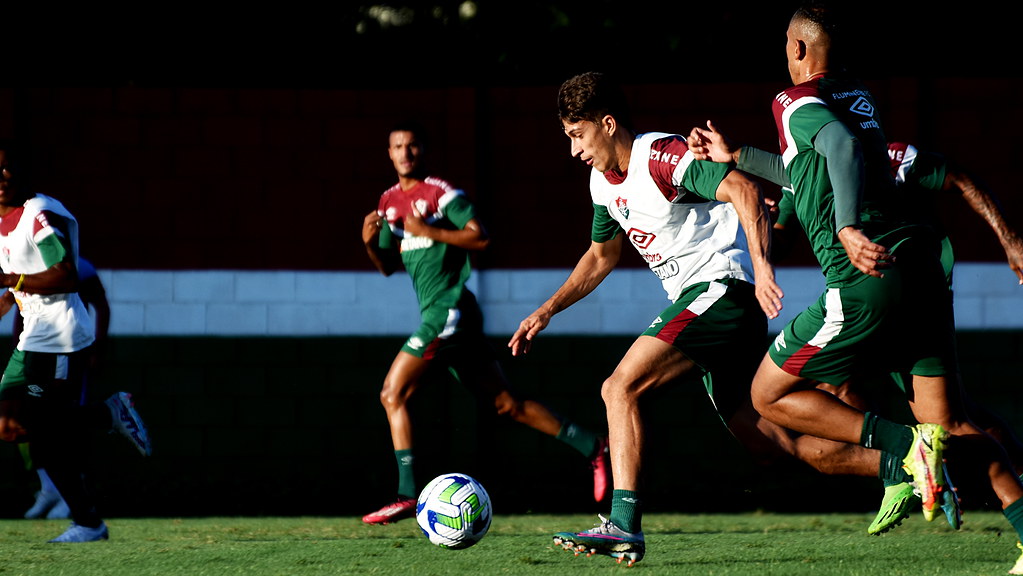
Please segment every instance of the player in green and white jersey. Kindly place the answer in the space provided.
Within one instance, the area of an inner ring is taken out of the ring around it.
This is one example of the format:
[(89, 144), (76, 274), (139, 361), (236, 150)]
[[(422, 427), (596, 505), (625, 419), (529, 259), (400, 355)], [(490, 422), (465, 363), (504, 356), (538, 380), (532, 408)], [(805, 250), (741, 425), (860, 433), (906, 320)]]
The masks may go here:
[(381, 195), (377, 209), (365, 216), (362, 234), (368, 255), (379, 271), (388, 277), (403, 265), (411, 279), (420, 306), (421, 324), (397, 354), (385, 378), (380, 397), (388, 419), (398, 470), (397, 499), (362, 518), (368, 524), (385, 524), (414, 516), (418, 491), (414, 469), (412, 421), (408, 401), (418, 391), (429, 368), (447, 368), (458, 381), (492, 402), (497, 413), (565, 442), (587, 458), (593, 471), (595, 501), (605, 500), (610, 487), (610, 466), (606, 438), (553, 413), (543, 403), (524, 398), (511, 388), (484, 333), (482, 313), (473, 293), (465, 286), (471, 272), (469, 253), (486, 247), (490, 241), (471, 203), (463, 192), (442, 179), (428, 175), (423, 159), (425, 137), (420, 126), (402, 123), (389, 132), (388, 150), (399, 181)]
[[(963, 445), (960, 462), (978, 456), (1011, 524), (1023, 539), (1023, 487), (998, 442), (978, 429), (968, 418), (957, 392), (954, 325), (951, 300), (940, 261), (936, 233), (929, 227), (912, 223), (899, 209), (894, 179), (888, 174), (886, 144), (869, 91), (843, 72), (834, 54), (842, 41), (827, 9), (810, 3), (796, 11), (788, 28), (786, 49), (793, 86), (776, 96), (773, 106), (781, 145), (781, 159), (742, 147), (737, 166), (762, 175), (780, 172), (783, 176), (769, 179), (791, 189), (795, 212), (825, 274), (827, 290), (818, 302), (792, 320), (778, 336), (754, 379), (752, 393), (757, 410), (767, 419), (802, 433), (867, 446), (895, 455), (906, 454), (904, 461), (923, 500), (924, 517), (931, 521), (939, 508), (956, 507), (945, 515), (958, 528), (958, 498), (951, 497), (942, 455), (950, 431)], [(852, 407), (815, 385), (852, 383), (877, 371), (911, 373), (913, 377), (910, 407), (921, 424), (909, 428)], [(1023, 570), (1023, 557), (1013, 570)]]

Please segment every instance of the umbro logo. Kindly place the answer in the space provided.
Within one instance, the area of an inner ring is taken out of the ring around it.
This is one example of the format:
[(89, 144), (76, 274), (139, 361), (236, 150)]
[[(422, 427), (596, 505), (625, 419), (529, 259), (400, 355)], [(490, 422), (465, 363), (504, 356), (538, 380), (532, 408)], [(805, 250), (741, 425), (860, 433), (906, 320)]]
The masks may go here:
[(865, 97), (861, 96), (850, 106), (850, 111), (854, 113), (873, 118), (875, 110), (872, 104)]
[(784, 336), (784, 332), (779, 332), (774, 342), (774, 346), (777, 352), (787, 347)]

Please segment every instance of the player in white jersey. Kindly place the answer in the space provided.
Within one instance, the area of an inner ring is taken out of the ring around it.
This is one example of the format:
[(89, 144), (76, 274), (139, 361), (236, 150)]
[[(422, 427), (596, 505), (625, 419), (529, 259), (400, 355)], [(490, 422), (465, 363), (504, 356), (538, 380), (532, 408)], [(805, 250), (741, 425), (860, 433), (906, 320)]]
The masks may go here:
[(565, 134), (571, 139), (571, 154), (592, 167), (590, 189), (594, 212), (590, 246), (564, 284), (538, 309), (523, 321), (509, 342), (513, 355), (529, 352), (533, 338), (548, 325), (554, 315), (588, 295), (617, 265), (627, 238), (661, 280), (671, 304), (654, 319), (650, 327), (639, 337), (602, 387), (609, 428), (614, 485), (610, 516), (588, 532), (559, 532), (553, 542), (568, 549), (604, 554), (633, 563), (643, 558), (641, 471), (645, 445), (641, 401), (645, 395), (689, 376), (703, 377), (707, 391), (723, 421), (753, 452), (770, 452), (786, 442), (784, 431), (745, 425), (753, 419), (732, 417), (750, 406), (749, 385), (766, 345), (767, 316), (777, 317), (783, 296), (769, 261), (770, 223), (760, 187), (741, 173), (710, 162), (694, 162), (682, 136), (658, 132), (636, 136), (629, 122), (626, 102), (621, 90), (600, 73), (586, 73), (565, 81), (559, 92), (559, 111)]
[(0, 295), (0, 317), (17, 304), (25, 322), (17, 345), (0, 380), (0, 439), (10, 442), (30, 442), (35, 465), (46, 469), (55, 486), (67, 503), (73, 520), (68, 530), (50, 542), (84, 542), (108, 539), (108, 530), (97, 509), (87, 481), (88, 430), (118, 430), (146, 456), (151, 452), (147, 433), (126, 392), (116, 393), (102, 403), (84, 406), (80, 405), (81, 390), (94, 338), (94, 325), (78, 294), (78, 223), (61, 202), (44, 195), (31, 193), (21, 187), (12, 144), (0, 142), (0, 285), (7, 288)]

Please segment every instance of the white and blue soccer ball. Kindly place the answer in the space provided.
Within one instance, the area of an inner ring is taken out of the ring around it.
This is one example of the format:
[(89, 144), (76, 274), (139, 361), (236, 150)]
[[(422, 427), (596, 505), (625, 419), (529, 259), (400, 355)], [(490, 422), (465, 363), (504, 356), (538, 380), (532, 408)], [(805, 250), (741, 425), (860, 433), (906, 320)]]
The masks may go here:
[(422, 531), (432, 544), (449, 549), (463, 549), (473, 546), (485, 536), (489, 529), (492, 517), (491, 501), (486, 491), (478, 481), (467, 475), (458, 473), (442, 474), (429, 482), (419, 495), (416, 510), (416, 520)]

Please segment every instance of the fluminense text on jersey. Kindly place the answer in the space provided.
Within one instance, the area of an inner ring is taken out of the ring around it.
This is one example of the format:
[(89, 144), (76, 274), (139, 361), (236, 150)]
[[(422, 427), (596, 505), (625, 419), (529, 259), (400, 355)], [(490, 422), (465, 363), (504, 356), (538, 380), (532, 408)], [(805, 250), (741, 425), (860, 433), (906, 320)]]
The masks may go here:
[(678, 262), (674, 259), (670, 259), (662, 264), (652, 268), (651, 269), (658, 279), (663, 280), (676, 276), (679, 272), (679, 267)]

